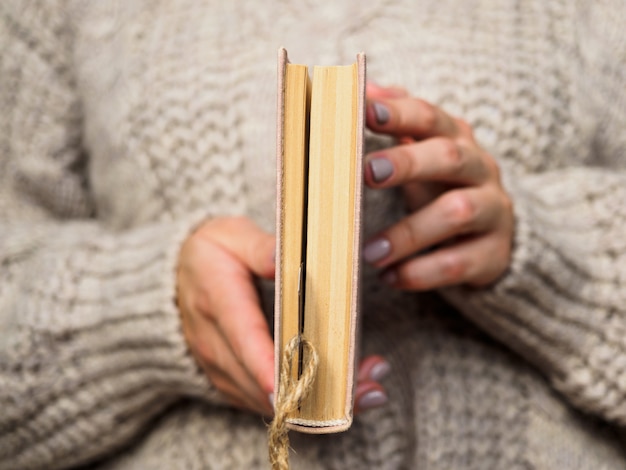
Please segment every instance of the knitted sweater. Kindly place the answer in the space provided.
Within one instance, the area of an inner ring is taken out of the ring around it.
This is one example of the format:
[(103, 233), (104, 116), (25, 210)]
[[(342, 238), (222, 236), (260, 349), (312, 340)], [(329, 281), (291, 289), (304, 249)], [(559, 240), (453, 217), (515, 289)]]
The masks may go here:
[[(294, 61), (321, 64), (352, 63), (356, 51), (367, 51), (369, 78), (377, 83), (400, 85), (472, 123), (479, 143), (496, 157), (515, 208), (516, 226), (512, 264), (501, 280), (486, 289), (453, 288), (421, 294), (398, 292), (381, 285), (373, 268), (364, 275), (363, 350), (386, 356), (394, 371), (385, 382), (390, 404), (359, 415), (350, 431), (334, 436), (292, 435), (294, 468), (545, 469), (626, 469), (622, 430), (626, 424), (626, 84), (625, 1), (524, 0), (306, 1), (233, 2), (216, 0), (61, 1), (0, 2), (0, 469), (53, 469), (79, 466), (101, 469), (151, 469), (266, 468), (267, 460), (266, 422), (258, 416), (229, 408), (195, 363), (186, 346), (174, 300), (177, 254), (184, 240), (203, 219), (243, 213), (270, 231), (274, 228), (276, 50), (285, 45)], [(395, 191), (366, 191), (367, 234), (373, 234), (404, 215), (402, 203)], [(367, 135), (367, 149), (390, 144), (381, 137)], [(262, 294), (271, 304), (271, 285)]]

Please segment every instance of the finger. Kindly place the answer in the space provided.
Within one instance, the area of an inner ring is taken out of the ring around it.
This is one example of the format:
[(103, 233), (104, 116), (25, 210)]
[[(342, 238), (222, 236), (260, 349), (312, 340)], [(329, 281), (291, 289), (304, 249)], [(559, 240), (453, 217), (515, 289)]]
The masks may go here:
[(382, 356), (376, 355), (371, 355), (362, 360), (359, 366), (357, 377), (358, 381), (373, 381), (378, 382), (385, 378), (391, 372), (391, 366)]
[(387, 272), (383, 276), (383, 280), (394, 287), (410, 290), (425, 290), (461, 284), (467, 284), (474, 287), (480, 287), (488, 285), (495, 281), (505, 272), (509, 262), (511, 252), (510, 245), (506, 238), (495, 233), (485, 236), (468, 239), (407, 261)]
[(220, 332), (216, 324), (212, 321), (201, 317), (200, 321), (196, 321), (192, 326), (195, 332), (193, 350), (199, 357), (199, 361), (213, 385), (232, 402), (243, 402), (246, 408), (260, 412), (266, 413), (270, 410), (265, 393), (237, 358), (228, 341)]
[(273, 390), (273, 345), (266, 320), (260, 309), (258, 297), (249, 272), (233, 255), (219, 248), (213, 248), (206, 254), (211, 261), (203, 273), (203, 278), (212, 280), (203, 287), (208, 289), (208, 294), (199, 298), (190, 308), (202, 312), (210, 321), (214, 321), (226, 339), (228, 347), (250, 376), (259, 386), (259, 399), (264, 400), (266, 395)]
[(481, 184), (491, 176), (491, 167), (485, 163), (486, 159), (476, 146), (464, 141), (441, 137), (436, 137), (419, 142), (393, 147), (373, 154), (367, 157), (367, 163), (365, 169), (365, 181), (369, 186), (382, 188), (395, 186), (417, 181), (430, 182), (438, 182), (459, 185)]
[(205, 228), (208, 237), (213, 241), (231, 253), (257, 275), (266, 278), (273, 278), (275, 270), (274, 254), (275, 250), (275, 237), (264, 231), (249, 219), (242, 217), (235, 217), (223, 219), (217, 219), (212, 223), (207, 224)]
[(211, 381), (226, 398), (229, 404), (242, 409), (247, 409), (265, 415), (269, 416), (273, 413), (273, 409), (269, 402), (268, 398), (262, 399), (257, 395), (251, 395), (242, 382), (233, 380), (234, 376), (231, 373), (231, 371), (225, 372), (221, 370), (213, 368), (207, 366), (204, 368)]
[(383, 406), (388, 402), (388, 396), (384, 388), (379, 383), (372, 381), (367, 381), (358, 383), (355, 394), (355, 406), (354, 411), (356, 415), (367, 410)]
[(214, 319), (200, 315), (198, 316), (190, 316), (183, 326), (190, 341), (191, 349), (213, 385), (231, 401), (236, 400), (245, 403), (247, 408), (259, 411), (268, 407), (264, 405), (264, 393), (259, 385), (237, 359), (228, 341), (220, 332)]
[(264, 399), (274, 389), (274, 349), (268, 326), (264, 316), (259, 306), (259, 299), (247, 272), (228, 272), (223, 270), (221, 278), (215, 281), (214, 289), (221, 294), (215, 301), (215, 308), (219, 313), (216, 317), (220, 328), (238, 359), (258, 384), (263, 392), (260, 398)]
[(367, 99), (371, 100), (386, 99), (407, 97), (409, 95), (408, 91), (403, 88), (394, 86), (388, 87), (384, 87), (376, 84), (370, 81), (368, 81), (366, 85), (366, 95)]
[(500, 197), (500, 193), (490, 186), (486, 186), (459, 189), (448, 191), (422, 209), (406, 217), (380, 234), (366, 244), (363, 253), (366, 261), (380, 267), (387, 266), (417, 252), (462, 235), (485, 232), (494, 228), (501, 220), (500, 215), (504, 213), (505, 203)]
[(420, 99), (406, 97), (400, 98), (370, 101), (367, 105), (366, 112), (366, 123), (372, 131), (399, 136), (411, 136), (417, 138), (424, 138), (436, 136), (442, 136), (453, 137), (459, 134), (460, 129), (455, 119), (446, 113), (440, 108)]
[(262, 391), (260, 399), (265, 400), (268, 394), (273, 391), (274, 361), (274, 351), (273, 344), (267, 323), (259, 305), (259, 300), (250, 275), (243, 265), (235, 263), (215, 263), (220, 269), (210, 287), (214, 303), (215, 317), (220, 329), (223, 333), (235, 355), (254, 380), (258, 383)]
[(408, 210), (411, 212), (417, 211), (433, 201), (445, 192), (449, 190), (450, 188), (440, 183), (428, 182), (417, 182), (415, 183), (409, 183), (402, 186), (402, 189)]

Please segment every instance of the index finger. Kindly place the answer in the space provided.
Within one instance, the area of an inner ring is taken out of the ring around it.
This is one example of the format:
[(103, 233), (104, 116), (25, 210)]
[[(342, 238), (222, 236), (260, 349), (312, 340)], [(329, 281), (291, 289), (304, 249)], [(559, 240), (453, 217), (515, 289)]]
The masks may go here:
[(419, 142), (393, 147), (368, 155), (365, 170), (365, 179), (368, 185), (375, 187), (389, 187), (418, 181), (425, 182), (436, 182), (460, 185), (466, 185), (479, 184), (487, 180), (491, 174), (490, 167), (485, 163), (485, 159), (475, 146), (468, 145), (460, 139), (455, 140), (448, 138), (439, 137), (429, 139)]
[(366, 121), (369, 128), (373, 131), (392, 135), (399, 137), (404, 137), (408, 136), (420, 139), (437, 136), (454, 137), (459, 134), (459, 129), (455, 119), (440, 108), (420, 99), (411, 97), (369, 101), (366, 110)]
[(220, 275), (216, 278), (212, 287), (215, 294), (215, 307), (219, 314), (215, 315), (218, 326), (226, 337), (237, 358), (266, 395), (273, 391), (274, 381), (274, 348), (267, 322), (261, 310), (259, 299), (252, 281), (251, 275), (243, 266), (237, 267), (233, 266), (227, 267), (222, 266)]

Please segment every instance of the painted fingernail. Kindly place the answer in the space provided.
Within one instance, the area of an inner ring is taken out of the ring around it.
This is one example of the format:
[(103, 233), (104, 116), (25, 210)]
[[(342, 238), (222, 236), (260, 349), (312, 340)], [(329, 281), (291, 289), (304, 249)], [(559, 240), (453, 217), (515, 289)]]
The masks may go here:
[(363, 253), (364, 258), (366, 262), (370, 263), (374, 263), (382, 259), (390, 254), (391, 250), (391, 244), (388, 239), (382, 238), (378, 238), (368, 243), (365, 247)]
[(274, 393), (269, 393), (268, 395), (268, 399), (272, 407), (273, 409), (275, 405), (274, 402)]
[(389, 109), (384, 105), (375, 101), (372, 106), (374, 111), (376, 121), (378, 125), (384, 125), (389, 121), (390, 117)]
[(397, 273), (393, 270), (389, 270), (384, 273), (381, 278), (383, 282), (389, 285), (393, 285), (397, 282), (398, 278)]
[(392, 164), (387, 158), (381, 157), (377, 157), (369, 160), (369, 165), (373, 178), (376, 183), (380, 183), (384, 181), (389, 178), (392, 174), (394, 169)]
[(374, 408), (379, 407), (387, 403), (388, 399), (387, 395), (383, 392), (378, 390), (373, 390), (366, 393), (360, 398), (358, 403), (360, 410), (365, 410)]
[(369, 378), (374, 381), (378, 382), (385, 378), (391, 371), (391, 367), (388, 362), (384, 361), (376, 364), (371, 369), (369, 374)]

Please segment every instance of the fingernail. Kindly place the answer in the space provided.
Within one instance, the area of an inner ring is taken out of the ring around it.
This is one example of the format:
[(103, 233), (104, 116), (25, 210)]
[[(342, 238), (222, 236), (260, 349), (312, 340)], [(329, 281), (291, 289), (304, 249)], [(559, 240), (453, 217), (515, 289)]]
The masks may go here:
[(274, 407), (274, 393), (269, 393), (268, 395), (268, 399), (273, 409)]
[(366, 262), (370, 263), (374, 263), (382, 259), (390, 254), (391, 250), (391, 244), (388, 239), (382, 238), (378, 238), (368, 243), (365, 247), (363, 253), (364, 258)]
[(387, 395), (383, 392), (378, 390), (373, 390), (364, 394), (360, 399), (358, 403), (360, 409), (363, 410), (379, 407), (387, 403), (388, 399)]
[(377, 157), (370, 160), (368, 164), (372, 173), (372, 177), (376, 183), (380, 183), (384, 181), (389, 178), (392, 174), (394, 169), (392, 164), (387, 158), (381, 157)]
[(375, 101), (372, 106), (374, 111), (376, 121), (378, 125), (384, 125), (389, 121), (390, 115), (388, 108), (384, 105)]
[(398, 278), (397, 273), (393, 270), (389, 270), (384, 273), (381, 278), (383, 282), (389, 285), (393, 285), (397, 282)]
[(374, 381), (378, 382), (385, 378), (391, 371), (391, 367), (388, 362), (384, 361), (376, 364), (371, 369), (369, 374), (369, 378)]

